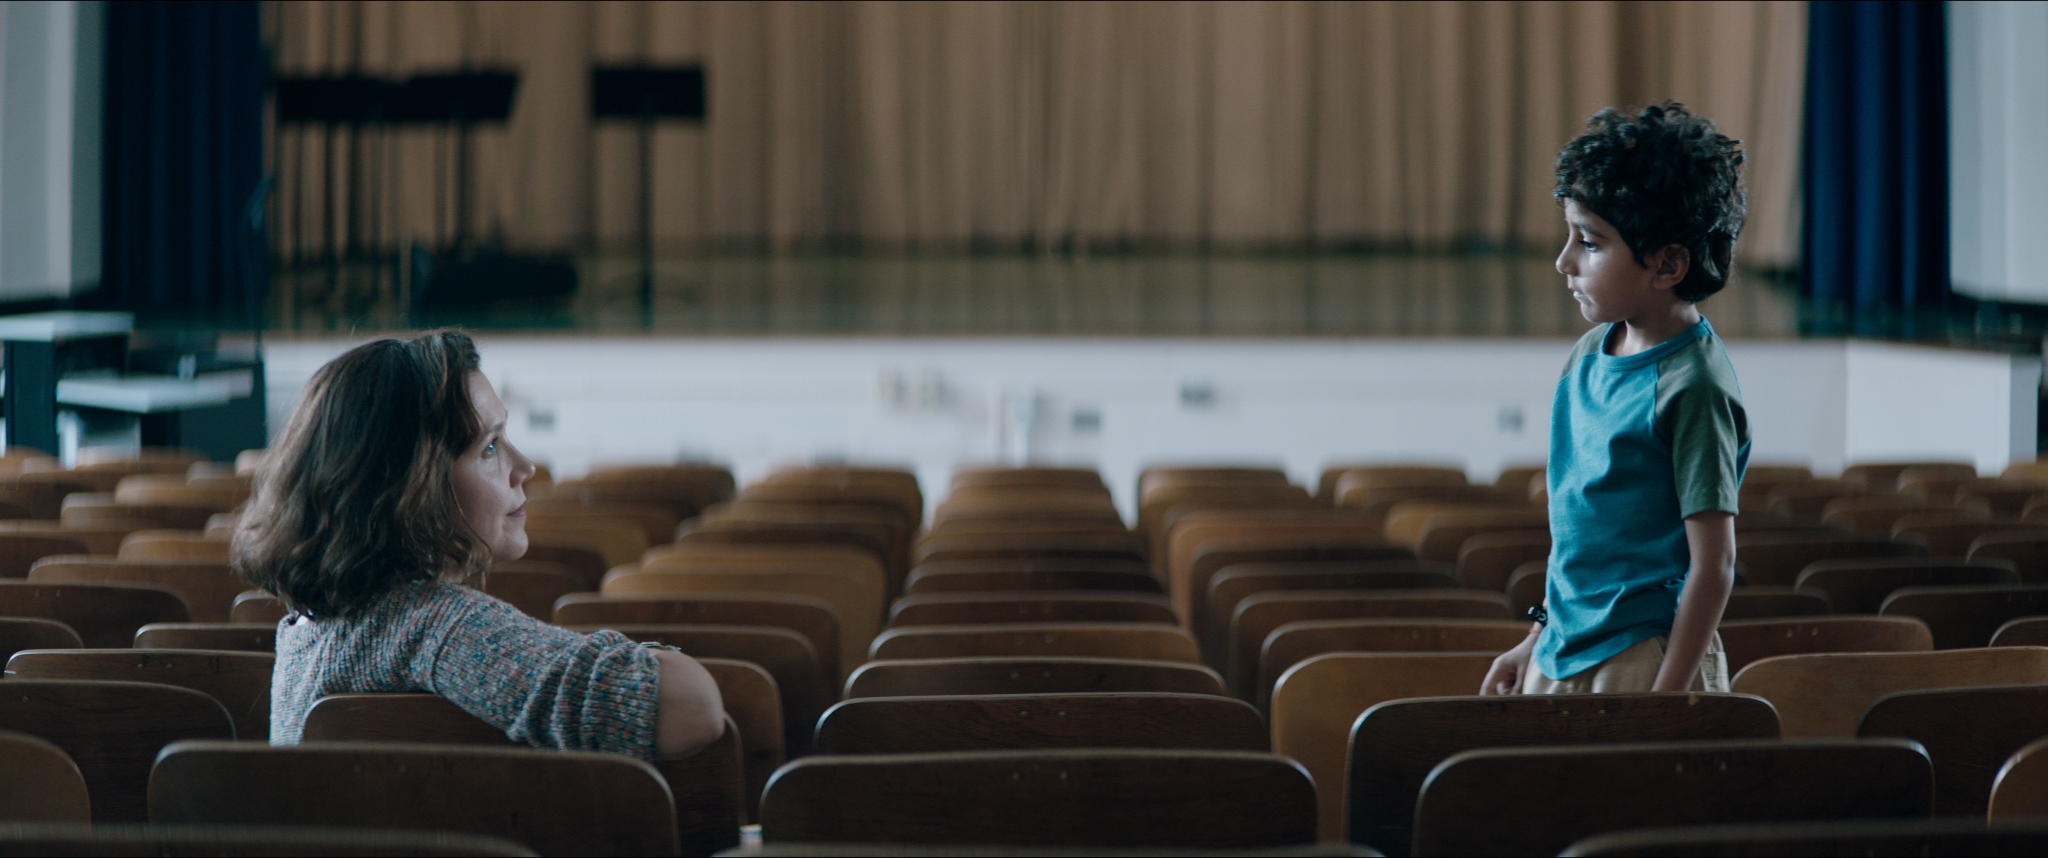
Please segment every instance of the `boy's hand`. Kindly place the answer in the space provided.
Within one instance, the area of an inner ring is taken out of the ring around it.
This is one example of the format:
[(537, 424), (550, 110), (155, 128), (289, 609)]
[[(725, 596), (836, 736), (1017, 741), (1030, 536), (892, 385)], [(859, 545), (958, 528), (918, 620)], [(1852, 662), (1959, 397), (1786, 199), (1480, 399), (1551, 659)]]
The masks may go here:
[(1509, 695), (1518, 693), (1529, 663), (1538, 636), (1533, 629), (1531, 634), (1515, 647), (1496, 658), (1482, 684), (1480, 695)]

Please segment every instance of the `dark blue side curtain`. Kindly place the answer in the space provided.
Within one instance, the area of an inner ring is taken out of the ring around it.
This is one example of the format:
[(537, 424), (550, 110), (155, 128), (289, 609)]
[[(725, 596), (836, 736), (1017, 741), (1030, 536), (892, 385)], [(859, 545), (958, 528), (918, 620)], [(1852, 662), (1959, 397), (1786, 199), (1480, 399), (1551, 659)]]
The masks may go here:
[(1810, 6), (1805, 153), (1805, 297), (1845, 309), (1855, 328), (1880, 319), (1895, 319), (1944, 305), (1949, 294), (1947, 124), (1945, 26), (1943, 2), (1910, 1), (1811, 2)]
[(154, 316), (238, 325), (256, 322), (265, 291), (267, 268), (256, 196), (262, 176), (262, 115), (268, 78), (257, 1), (230, 2), (117, 2), (108, 4), (105, 104), (103, 286), (94, 304)]

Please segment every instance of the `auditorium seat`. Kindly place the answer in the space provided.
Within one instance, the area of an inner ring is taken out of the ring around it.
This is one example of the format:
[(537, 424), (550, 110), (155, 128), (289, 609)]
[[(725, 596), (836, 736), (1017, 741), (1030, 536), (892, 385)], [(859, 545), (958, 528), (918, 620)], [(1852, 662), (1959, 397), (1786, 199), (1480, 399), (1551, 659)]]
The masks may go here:
[(761, 816), (763, 844), (909, 843), (1017, 847), (1147, 847), (1167, 849), (1236, 849), (1304, 844), (1314, 839), (1314, 791), (1298, 765), (1277, 755), (1236, 751), (1120, 749), (1063, 749), (1055, 750), (811, 756), (783, 767), (764, 796)]
[(1548, 514), (1543, 509), (1532, 506), (1521, 510), (1477, 510), (1469, 512), (1447, 512), (1427, 517), (1420, 525), (1415, 546), (1416, 555), (1422, 560), (1454, 564), (1458, 561), (1464, 544), (1470, 537), (1492, 533), (1507, 533), (1523, 535), (1548, 534)]
[(123, 477), (112, 490), (115, 503), (130, 504), (212, 508), (224, 512), (239, 507), (250, 495), (249, 481), (231, 478), (195, 481), (182, 474), (139, 474)]
[(1106, 692), (1152, 692), (1224, 695), (1221, 677), (1206, 666), (1191, 663), (1097, 658), (982, 657), (968, 658), (869, 661), (858, 668), (846, 681), (843, 699), (869, 697)]
[(230, 611), (230, 622), (240, 624), (268, 624), (274, 626), (288, 615), (288, 611), (281, 600), (269, 593), (259, 590), (249, 590), (237, 595)]
[(1442, 619), (1334, 619), (1291, 622), (1278, 627), (1263, 641), (1253, 687), (1253, 702), (1263, 709), (1269, 705), (1274, 684), (1291, 667), (1314, 656), (1334, 652), (1506, 652), (1528, 637), (1529, 621)]
[(1901, 494), (1922, 496), (1936, 502), (1954, 502), (1957, 498), (1957, 490), (1966, 484), (1980, 479), (1975, 472), (1974, 467), (1932, 466), (1921, 465), (1906, 468), (1899, 473), (1894, 482), (1893, 489)]
[(1423, 590), (1389, 591), (1330, 590), (1322, 591), (1277, 591), (1255, 594), (1241, 601), (1231, 621), (1227, 649), (1226, 672), (1233, 695), (1254, 700), (1260, 649), (1273, 630), (1292, 622), (1323, 619), (1426, 618), (1501, 620), (1513, 619), (1503, 595), (1465, 590)]
[(529, 546), (521, 560), (556, 562), (568, 567), (585, 579), (585, 589), (595, 591), (600, 587), (604, 576), (610, 569), (601, 553), (594, 549), (569, 542), (555, 542), (529, 534)]
[(61, 537), (75, 540), (85, 546), (88, 554), (106, 556), (117, 555), (123, 540), (136, 531), (163, 528), (161, 524), (147, 521), (127, 520), (75, 525), (52, 520), (0, 520), (0, 534), (17, 534)]
[(1765, 697), (1778, 710), (1783, 735), (1789, 738), (1836, 738), (1853, 736), (1867, 708), (1882, 696), (1899, 691), (1991, 685), (2020, 685), (2048, 683), (2048, 648), (2008, 647), (1921, 652), (1788, 655), (1757, 660), (1733, 676), (1731, 690)]
[(1990, 514), (1988, 505), (1974, 499), (1954, 504), (1937, 502), (1917, 497), (1893, 494), (1872, 496), (1868, 494), (1853, 498), (1839, 498), (1829, 502), (1822, 508), (1821, 523), (1844, 528), (1853, 532), (1881, 536), (1890, 535), (1899, 521), (1909, 516), (1937, 511), (1961, 515), (1974, 513), (1988, 520)]
[[(1547, 559), (1539, 559), (1526, 562), (1519, 566), (1509, 575), (1504, 595), (1508, 601), (1511, 615), (1517, 617), (1526, 616), (1530, 608), (1543, 603), (1546, 598)], [(1821, 601), (1820, 612), (1826, 612), (1825, 602), (1816, 598), (1816, 602)]]
[(968, 487), (1057, 487), (1092, 489), (1108, 492), (1097, 469), (1083, 467), (983, 465), (955, 467), (949, 481), (949, 490), (956, 490)]
[(153, 528), (130, 532), (121, 538), (116, 555), (119, 559), (143, 561), (194, 561), (226, 564), (230, 558), (230, 544), (227, 539), (207, 535), (205, 531)]
[(1910, 742), (1894, 739), (1792, 741), (1762, 740), (1656, 742), (1536, 748), (1488, 748), (1461, 752), (1442, 763), (1422, 789), (1416, 807), (1414, 856), (1491, 854), (1550, 855), (1592, 835), (1627, 829), (1678, 825), (1842, 819), (1926, 817), (1931, 803), (1932, 779), (1928, 757)]
[(702, 516), (679, 527), (674, 541), (679, 545), (711, 544), (726, 549), (742, 546), (828, 545), (856, 547), (872, 554), (883, 568), (891, 593), (895, 593), (911, 564), (910, 543), (917, 524), (887, 504), (813, 504), (740, 500), (709, 507)]
[(1356, 484), (1348, 487), (1335, 497), (1335, 507), (1358, 509), (1365, 517), (1383, 526), (1393, 506), (1406, 501), (1429, 501), (1449, 503), (1468, 503), (1486, 505), (1510, 503), (1527, 503), (1527, 492), (1518, 493), (1484, 485), (1471, 485), (1460, 482), (1412, 484), (1398, 483)]
[(229, 509), (218, 505), (192, 506), (155, 503), (149, 504), (116, 502), (112, 493), (73, 493), (65, 497), (59, 518), (60, 523), (73, 526), (86, 526), (119, 522), (149, 522), (151, 527), (203, 531), (209, 516)]
[(1145, 492), (1141, 497), (1139, 525), (1137, 529), (1147, 537), (1150, 552), (1155, 561), (1167, 556), (1168, 518), (1177, 520), (1197, 511), (1294, 510), (1324, 510), (1300, 486), (1284, 483), (1249, 482), (1245, 483), (1179, 483), (1163, 485)]
[(1809, 565), (1799, 576), (1795, 587), (1825, 594), (1834, 612), (1841, 614), (1876, 614), (1892, 591), (1907, 587), (1973, 585), (2018, 585), (2018, 575), (2010, 564), (2000, 561), (1971, 561), (1955, 559), (1891, 558), (1818, 561)]
[(965, 658), (1003, 656), (1038, 657), (1090, 657), (1202, 663), (1195, 641), (1175, 623), (987, 623), (960, 625), (921, 625), (894, 627), (876, 637), (869, 651), (869, 659)]
[(1982, 477), (1963, 482), (1954, 488), (1954, 499), (1961, 500), (1974, 498), (1983, 500), (1995, 516), (2017, 518), (2023, 514), (2027, 502), (2035, 496), (2043, 492), (2044, 488), (2038, 484), (1999, 477)]
[(1267, 751), (1269, 740), (1263, 720), (1248, 704), (1231, 698), (1196, 694), (1158, 693), (1076, 693), (857, 698), (834, 705), (816, 724), (816, 751), (823, 754), (863, 754), (1096, 747)]
[(1068, 590), (1096, 590), (1163, 593), (1163, 586), (1141, 559), (990, 559), (926, 561), (911, 570), (904, 586), (904, 595), (949, 592)]
[(71, 627), (87, 647), (129, 648), (138, 628), (153, 622), (183, 622), (191, 620), (186, 603), (175, 591), (159, 586), (106, 583), (82, 583), (0, 580), (0, 616), (43, 618), (62, 622)]
[(1935, 647), (1945, 649), (1987, 646), (1999, 628), (2012, 619), (2048, 614), (2048, 585), (1995, 586), (1917, 586), (1898, 589), (1886, 598), (1879, 612), (1884, 615), (1914, 617), (1926, 623), (1932, 632)]
[(673, 567), (616, 570), (608, 576), (601, 594), (605, 596), (736, 595), (775, 595), (814, 598), (829, 605), (836, 619), (838, 670), (843, 674), (859, 663), (882, 624), (883, 594), (880, 576), (856, 574), (837, 569), (809, 569), (794, 565), (728, 571), (715, 569), (702, 571)]
[(1788, 587), (1735, 586), (1731, 591), (1723, 614), (1723, 620), (1773, 619), (1829, 615), (1832, 611), (1827, 596), (1817, 591), (1806, 591)]
[(499, 561), (480, 574), (477, 589), (495, 598), (505, 601), (529, 616), (545, 621), (551, 620), (556, 599), (573, 592), (587, 592), (588, 588), (582, 576), (565, 565), (550, 561), (522, 560)]
[(191, 649), (222, 650), (273, 653), (275, 649), (276, 623), (152, 623), (139, 628), (132, 643), (135, 649)]
[(1273, 692), (1270, 719), (1273, 751), (1299, 761), (1317, 786), (1320, 839), (1335, 842), (1343, 836), (1344, 784), (1351, 727), (1361, 713), (1383, 702), (1405, 698), (1469, 695), (1477, 692), (1498, 653), (1332, 653), (1316, 656), (1295, 665), (1279, 679)]
[(1824, 560), (1872, 558), (1928, 557), (1928, 551), (1924, 544), (1893, 540), (1888, 536), (1860, 536), (1844, 532), (1827, 534), (1789, 533), (1737, 534), (1737, 559), (1749, 586), (1793, 587), (1800, 573), (1812, 563)]
[(1207, 660), (1219, 665), (1226, 664), (1230, 620), (1243, 600), (1258, 593), (1307, 590), (1453, 590), (1459, 587), (1447, 566), (1405, 560), (1300, 561), (1258, 562), (1236, 564), (1219, 569), (1209, 580), (1208, 592), (1195, 603), (1198, 612), (1193, 628)]
[(1505, 592), (1510, 576), (1524, 563), (1547, 559), (1552, 546), (1552, 540), (1547, 529), (1480, 533), (1467, 538), (1460, 548), (1456, 563), (1456, 575), (1460, 586), (1475, 589)]
[(1547, 469), (1542, 464), (1504, 467), (1497, 476), (1494, 485), (1498, 488), (1515, 494), (1522, 497), (1533, 497), (1537, 488), (1543, 487)]
[(1178, 625), (1179, 619), (1164, 596), (1146, 593), (1086, 590), (1082, 591), (1016, 591), (940, 593), (901, 597), (891, 606), (887, 627), (991, 623), (1086, 622), (1170, 623)]
[(1167, 583), (1177, 612), (1197, 635), (1210, 628), (1219, 630), (1227, 626), (1228, 615), (1211, 616), (1206, 613), (1205, 599), (1214, 576), (1223, 569), (1250, 563), (1360, 563), (1401, 561), (1413, 563), (1416, 559), (1412, 549), (1387, 543), (1372, 530), (1348, 523), (1316, 524), (1310, 529), (1264, 527), (1255, 531), (1195, 538), (1192, 526), (1184, 526), (1175, 536)]
[(1932, 760), (1935, 781), (1933, 814), (1983, 817), (1987, 812), (1993, 782), (2000, 766), (2025, 745), (2048, 734), (2048, 684), (2022, 686), (1959, 688), (1896, 692), (1880, 698), (1869, 707), (1856, 731), (1859, 737), (1899, 737), (1919, 742)]
[(2032, 530), (2033, 526), (2021, 522), (2017, 517), (2006, 519), (1987, 517), (1981, 511), (1971, 510), (1959, 512), (1943, 510), (1908, 514), (1894, 523), (1892, 534), (1895, 539), (1925, 542), (1932, 557), (1965, 558), (1976, 539), (1990, 534)]
[(0, 616), (0, 665), (15, 652), (32, 649), (57, 649), (80, 648), (85, 646), (76, 631), (64, 622), (45, 618)]
[(132, 681), (173, 685), (204, 693), (220, 703), (232, 719), (237, 738), (265, 741), (270, 729), (272, 655), (268, 653), (210, 650), (128, 649), (69, 649), (65, 650), (34, 650), (17, 653), (5, 663), (9, 679)]
[(777, 683), (765, 669), (749, 661), (698, 656), (697, 660), (712, 677), (719, 690), (730, 730), (735, 731), (741, 760), (741, 779), (744, 790), (743, 810), (747, 824), (756, 823), (760, 796), (772, 774), (791, 757)]
[(781, 720), (784, 725), (783, 745), (794, 755), (808, 751), (812, 728), (825, 707), (838, 698), (839, 684), (835, 671), (829, 671), (820, 662), (813, 646), (802, 634), (787, 628), (756, 625), (621, 624), (569, 625), (569, 630), (587, 634), (609, 627), (634, 640), (671, 645), (694, 657), (737, 660), (758, 666), (773, 679), (782, 708)]
[(234, 600), (248, 585), (224, 562), (129, 560), (78, 555), (59, 555), (41, 559), (29, 572), (28, 579), (33, 582), (138, 584), (162, 587), (178, 593), (187, 606), (192, 622), (228, 622)]
[[(0, 771), (7, 775), (0, 779), (0, 824), (0, 831), (17, 827), (20, 823), (90, 823), (92, 816), (88, 786), (79, 768), (62, 748), (42, 738), (14, 730), (0, 729)], [(0, 851), (8, 850), (7, 842), (0, 839)], [(17, 854), (38, 854), (25, 851)]]
[(1921, 820), (1866, 820), (1690, 826), (1623, 831), (1591, 837), (1569, 846), (1561, 855), (1609, 858), (1651, 855), (1903, 855), (2036, 856), (2048, 851), (2048, 820), (2019, 820), (1987, 824), (1981, 820), (1942, 818)]
[(1142, 537), (1123, 529), (1120, 522), (1103, 521), (1089, 529), (1069, 529), (1051, 532), (1021, 532), (976, 530), (961, 526), (935, 530), (920, 540), (912, 551), (912, 563), (918, 567), (939, 563), (1003, 560), (1019, 561), (1046, 560), (1114, 562), (1143, 562), (1148, 553)]
[(2048, 738), (2031, 741), (2008, 758), (1997, 772), (1989, 801), (1988, 819), (1994, 824), (2048, 816)]
[(1387, 855), (1409, 855), (1417, 798), (1432, 770), (1449, 757), (1477, 748), (1718, 739), (1776, 739), (1779, 724), (1767, 701), (1735, 694), (1642, 694), (1463, 696), (1387, 701), (1364, 711), (1351, 730), (1344, 816), (1346, 840), (1366, 844)]
[(678, 596), (619, 597), (579, 593), (563, 597), (557, 604), (553, 622), (567, 627), (682, 624), (722, 626), (761, 626), (788, 629), (803, 636), (812, 647), (829, 678), (828, 700), (838, 689), (841, 683), (838, 616), (831, 605), (821, 600), (805, 596), (757, 594), (697, 594)]
[(566, 493), (560, 497), (551, 492), (543, 495), (529, 498), (525, 505), (529, 518), (543, 522), (570, 525), (583, 522), (605, 524), (628, 524), (639, 528), (649, 546), (672, 542), (677, 525), (683, 520), (670, 507), (659, 504), (646, 504), (623, 501), (591, 499)]
[(525, 528), (530, 540), (577, 546), (597, 551), (609, 568), (637, 562), (650, 546), (646, 531), (638, 523), (557, 513), (553, 514), (529, 514)]
[(1731, 677), (1752, 662), (1774, 656), (1819, 653), (1889, 652), (1924, 652), (1932, 649), (1932, 636), (1926, 624), (1910, 617), (1849, 616), (1723, 620), (1718, 630), (1726, 655), (1728, 672)]
[(209, 695), (187, 688), (150, 682), (10, 679), (0, 683), (8, 693), (0, 695), (0, 728), (36, 735), (65, 750), (77, 765), (89, 789), (94, 822), (142, 822), (147, 818), (145, 797), (151, 763), (165, 745), (183, 739), (235, 739), (234, 722), (222, 704)]
[(1436, 465), (1373, 463), (1334, 463), (1325, 467), (1319, 475), (1316, 497), (1326, 505), (1345, 505), (1341, 499), (1350, 490), (1362, 490), (1380, 486), (1409, 486), (1428, 485), (1469, 486), (1469, 479), (1463, 468), (1452, 465)]
[(156, 825), (96, 827), (87, 824), (47, 823), (13, 825), (0, 830), (0, 853), (19, 855), (98, 855), (102, 856), (205, 855), (252, 855), (309, 858), (342, 855), (465, 856), (500, 856), (512, 858), (535, 855), (533, 850), (504, 838), (453, 832), (331, 828), (315, 826)]
[(1949, 477), (1958, 478), (1969, 478), (1977, 475), (1974, 465), (1958, 461), (1911, 461), (1897, 462), (1858, 463), (1844, 468), (1840, 476), (1843, 481), (1862, 485), (1873, 491), (1895, 491), (1899, 487), (1900, 477), (1910, 470), (1920, 479)]
[(1383, 531), (1389, 542), (1416, 550), (1419, 557), (1424, 548), (1425, 531), (1433, 525), (1456, 525), (1463, 534), (1454, 539), (1440, 539), (1434, 555), (1423, 558), (1455, 563), (1456, 553), (1464, 536), (1489, 530), (1535, 530), (1547, 528), (1548, 515), (1542, 505), (1517, 499), (1488, 502), (1470, 502), (1415, 500), (1401, 501), (1388, 509)]
[(43, 557), (63, 555), (83, 555), (91, 553), (86, 544), (75, 538), (46, 534), (12, 533), (0, 532), (0, 578), (25, 578), (35, 563)]
[(425, 828), (505, 837), (545, 855), (676, 854), (682, 848), (698, 853), (738, 844), (736, 793), (726, 816), (732, 822), (730, 836), (719, 830), (710, 843), (679, 835), (678, 810), (690, 810), (691, 784), (665, 780), (656, 766), (622, 755), (466, 745), (389, 742), (323, 742), (275, 748), (251, 743), (180, 742), (164, 750), (150, 780), (150, 821), (157, 824), (313, 825), (384, 829)]
[(2016, 646), (2048, 646), (2048, 616), (2032, 616), (2013, 619), (2000, 626), (1994, 633), (1990, 643), (1993, 647)]
[(2048, 530), (2034, 529), (2023, 531), (2009, 531), (1987, 534), (1978, 538), (1969, 548), (1966, 556), (1971, 560), (2004, 560), (2012, 562), (2023, 584), (2048, 584)]

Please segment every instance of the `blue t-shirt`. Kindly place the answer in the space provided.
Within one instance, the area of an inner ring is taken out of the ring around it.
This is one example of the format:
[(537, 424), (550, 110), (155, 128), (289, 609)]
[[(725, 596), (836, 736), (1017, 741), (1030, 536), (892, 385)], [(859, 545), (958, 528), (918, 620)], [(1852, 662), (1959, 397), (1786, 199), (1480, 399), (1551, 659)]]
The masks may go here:
[(1711, 326), (1704, 321), (1642, 353), (1621, 357), (1604, 354), (1604, 346), (1616, 326), (1603, 324), (1581, 338), (1569, 358), (1554, 397), (1547, 478), (1552, 549), (1547, 566), (1546, 603), (1550, 618), (1534, 651), (1535, 664), (1548, 678), (1563, 679), (1595, 666), (1640, 641), (1669, 633), (1691, 559), (1683, 519), (1700, 511), (1738, 512), (1737, 498), (1750, 447), (1749, 431), (1733, 367)]

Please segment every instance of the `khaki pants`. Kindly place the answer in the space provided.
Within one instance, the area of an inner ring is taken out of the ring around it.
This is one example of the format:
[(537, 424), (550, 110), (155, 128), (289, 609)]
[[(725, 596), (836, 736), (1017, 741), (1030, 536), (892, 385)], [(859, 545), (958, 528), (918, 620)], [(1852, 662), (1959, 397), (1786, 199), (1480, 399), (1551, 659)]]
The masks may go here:
[[(1662, 663), (1668, 636), (1656, 636), (1639, 642), (1599, 664), (1566, 679), (1557, 680), (1546, 677), (1532, 660), (1524, 675), (1521, 694), (1633, 693), (1651, 691)], [(1712, 636), (1689, 690), (1700, 692), (1728, 692), (1729, 684), (1726, 656), (1717, 632)]]

